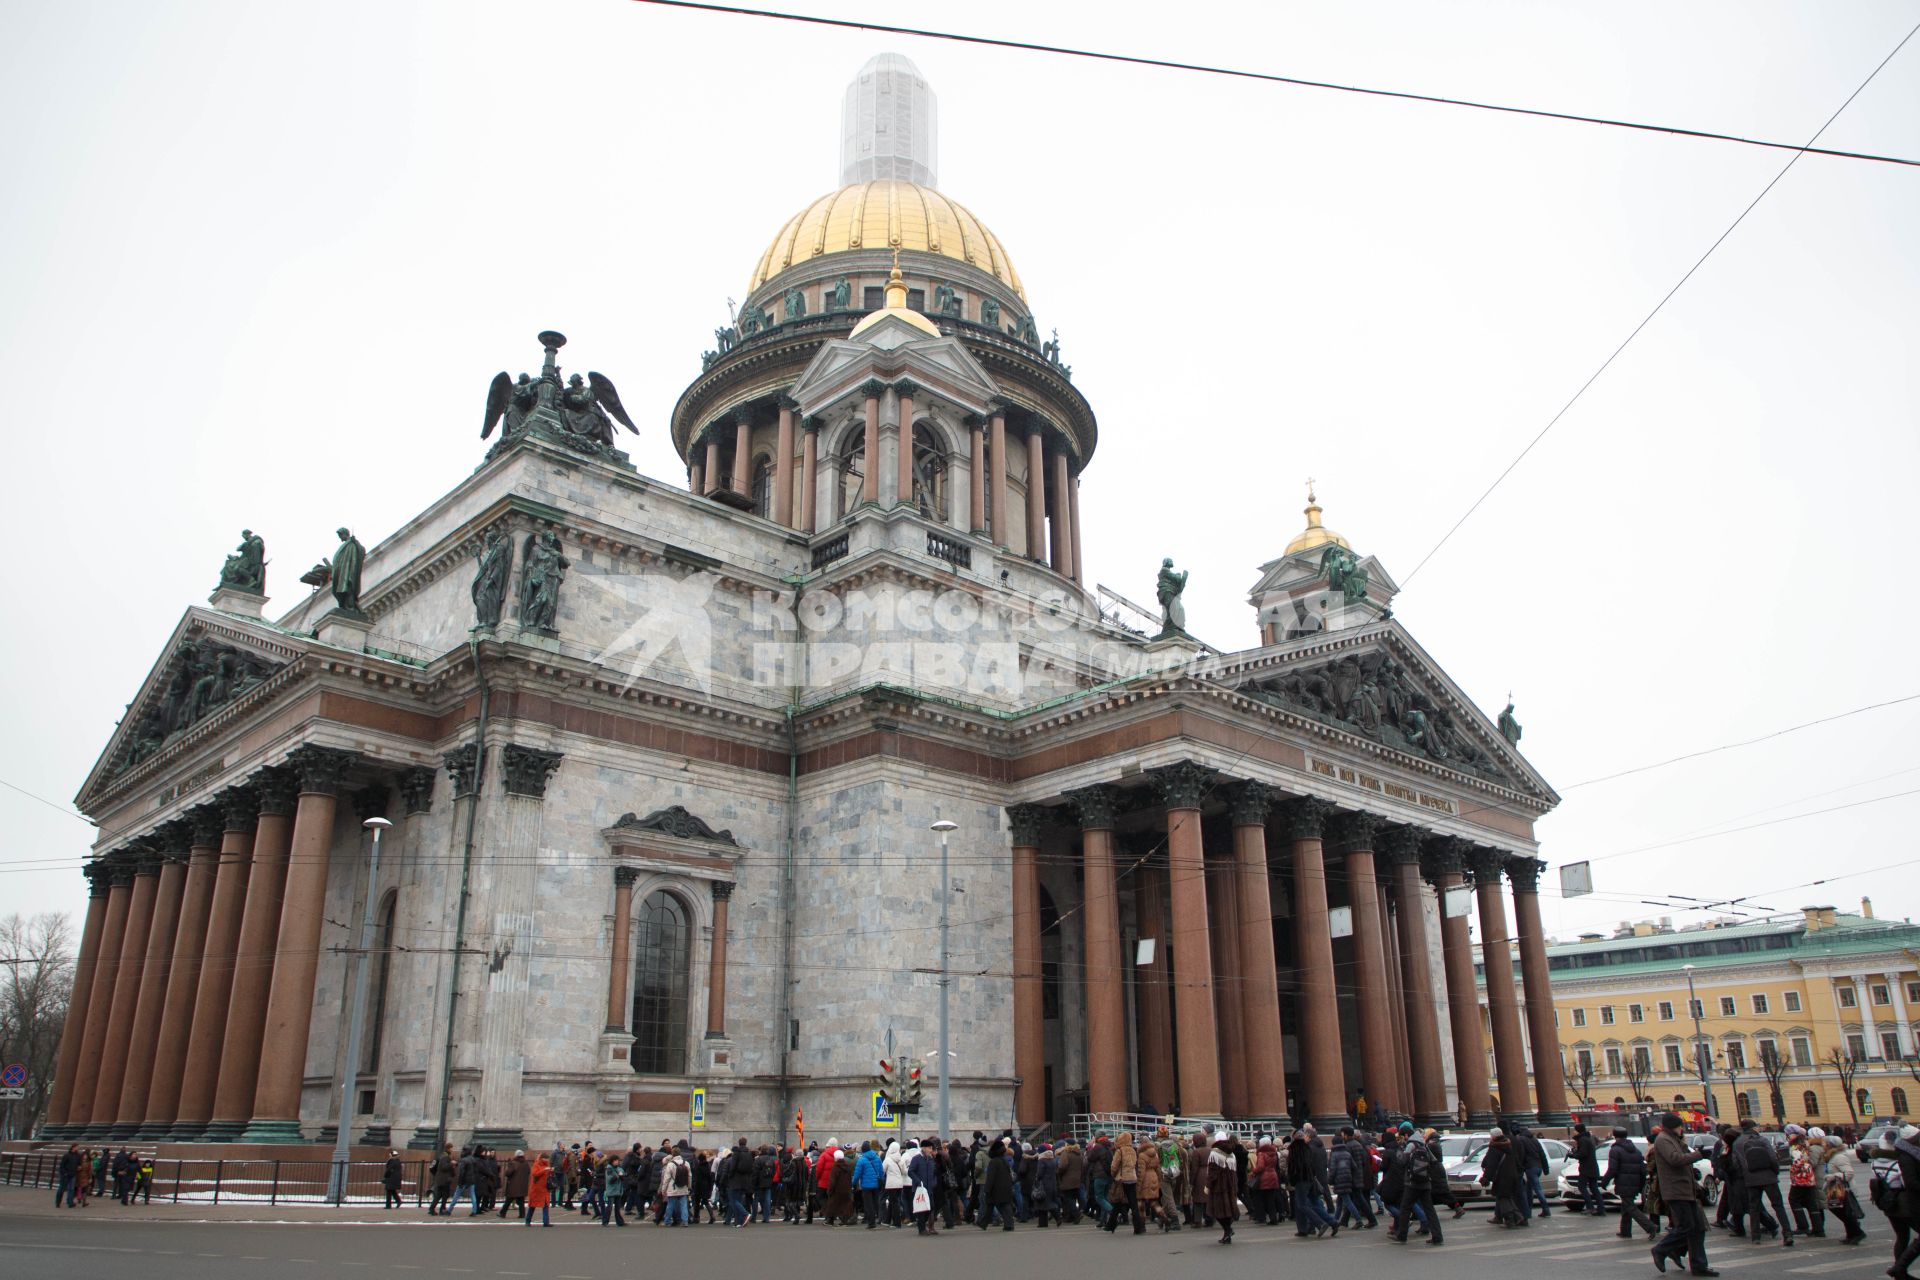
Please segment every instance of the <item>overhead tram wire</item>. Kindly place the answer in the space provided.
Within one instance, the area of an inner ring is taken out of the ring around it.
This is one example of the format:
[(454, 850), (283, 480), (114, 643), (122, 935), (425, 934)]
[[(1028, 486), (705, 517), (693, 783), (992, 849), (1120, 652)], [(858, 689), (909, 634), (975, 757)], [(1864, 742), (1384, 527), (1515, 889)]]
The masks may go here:
[(1615, 128), (1839, 158), (1920, 167), (1920, 159), (1800, 145), (1700, 129), (1366, 86), (1339, 83), (1230, 67), (898, 25), (687, 0), (633, 0), (660, 7), (905, 36), (1270, 83), (1308, 89), (1521, 116), (1561, 122)]
[(1400, 583), (1403, 590), (1504, 481), (1569, 412), (1719, 248), (1804, 155), (1816, 153), (1813, 145), (1920, 29), (1916, 23), (1816, 131), (1805, 147), (1799, 148), (1765, 186), (1621, 342), (1458, 519)]

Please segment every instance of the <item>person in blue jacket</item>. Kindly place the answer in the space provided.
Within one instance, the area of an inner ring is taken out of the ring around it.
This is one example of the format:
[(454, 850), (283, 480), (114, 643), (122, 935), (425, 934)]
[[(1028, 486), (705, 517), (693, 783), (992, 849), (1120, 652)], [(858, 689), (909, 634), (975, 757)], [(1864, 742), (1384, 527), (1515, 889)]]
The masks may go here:
[(884, 1165), (881, 1155), (870, 1142), (865, 1142), (853, 1169), (853, 1186), (860, 1193), (866, 1229), (874, 1229), (882, 1219), (881, 1204), (884, 1181)]

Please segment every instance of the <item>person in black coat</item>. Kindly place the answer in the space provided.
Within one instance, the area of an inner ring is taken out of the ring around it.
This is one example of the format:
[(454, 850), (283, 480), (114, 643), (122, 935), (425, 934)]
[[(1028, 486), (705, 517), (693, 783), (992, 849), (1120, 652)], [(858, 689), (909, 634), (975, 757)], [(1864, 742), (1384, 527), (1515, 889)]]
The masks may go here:
[(1005, 1142), (996, 1138), (989, 1149), (983, 1172), (981, 1187), (981, 1201), (977, 1224), (980, 1229), (986, 1230), (996, 1215), (1001, 1219), (1003, 1231), (1014, 1231), (1014, 1208), (1015, 1204), (1013, 1171), (1007, 1160)]
[(1507, 1227), (1525, 1226), (1527, 1221), (1520, 1213), (1518, 1201), (1522, 1182), (1520, 1167), (1509, 1138), (1502, 1129), (1494, 1129), (1482, 1161), (1481, 1183), (1487, 1186), (1494, 1200), (1495, 1214), (1491, 1220)]
[(1543, 1178), (1549, 1167), (1543, 1144), (1525, 1125), (1515, 1125), (1512, 1139), (1519, 1162), (1523, 1181), (1521, 1203), (1522, 1214), (1530, 1219), (1536, 1202), (1543, 1217), (1551, 1217), (1551, 1209), (1543, 1190)]
[(1598, 1144), (1584, 1124), (1576, 1123), (1573, 1130), (1573, 1154), (1576, 1164), (1584, 1212), (1595, 1217), (1605, 1213), (1599, 1185)]
[(1611, 1183), (1620, 1201), (1620, 1218), (1618, 1236), (1623, 1239), (1631, 1239), (1633, 1226), (1636, 1222), (1652, 1238), (1658, 1234), (1652, 1220), (1641, 1208), (1638, 1201), (1645, 1184), (1647, 1169), (1645, 1157), (1631, 1141), (1629, 1131), (1622, 1125), (1613, 1130), (1614, 1141), (1610, 1149), (1608, 1167), (1600, 1179), (1601, 1186)]
[(390, 1150), (390, 1154), (383, 1169), (382, 1183), (385, 1194), (384, 1208), (391, 1209), (402, 1206), (401, 1188), (403, 1179), (402, 1163), (396, 1151)]

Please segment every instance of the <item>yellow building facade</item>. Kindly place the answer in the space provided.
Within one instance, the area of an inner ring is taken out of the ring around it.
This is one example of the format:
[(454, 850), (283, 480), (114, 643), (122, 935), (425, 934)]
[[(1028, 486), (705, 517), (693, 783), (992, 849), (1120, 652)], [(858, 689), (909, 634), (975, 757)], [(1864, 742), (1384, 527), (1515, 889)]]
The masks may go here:
[[(1547, 948), (1564, 1078), (1575, 1110), (1644, 1104), (1701, 1106), (1720, 1120), (1750, 1115), (1762, 1122), (1864, 1127), (1882, 1118), (1913, 1118), (1920, 1098), (1920, 1052), (1913, 1023), (1920, 1014), (1920, 925), (1876, 919), (1865, 899), (1859, 915), (1813, 906), (1790, 918), (1674, 929), (1665, 922), (1624, 926), (1612, 936), (1591, 935)], [(1491, 1030), (1483, 1038), (1491, 1057)]]

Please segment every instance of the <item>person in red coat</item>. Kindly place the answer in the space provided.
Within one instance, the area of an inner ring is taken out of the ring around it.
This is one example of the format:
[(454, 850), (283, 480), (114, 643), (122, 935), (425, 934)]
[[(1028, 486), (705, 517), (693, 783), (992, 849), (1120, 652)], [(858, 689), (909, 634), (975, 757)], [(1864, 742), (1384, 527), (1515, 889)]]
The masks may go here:
[(553, 1168), (546, 1154), (540, 1154), (535, 1157), (531, 1167), (525, 1197), (524, 1225), (531, 1226), (534, 1210), (539, 1210), (543, 1227), (551, 1227), (549, 1208), (551, 1201), (551, 1185), (554, 1175)]

